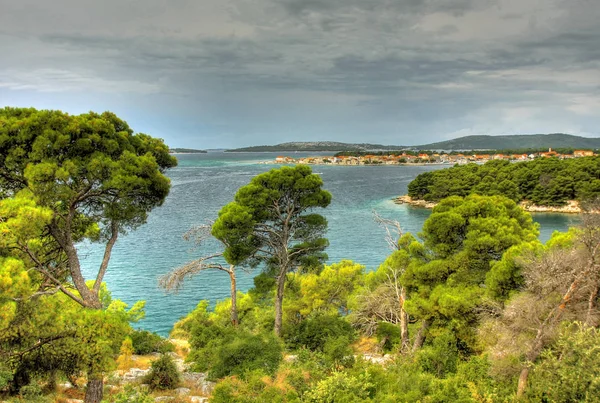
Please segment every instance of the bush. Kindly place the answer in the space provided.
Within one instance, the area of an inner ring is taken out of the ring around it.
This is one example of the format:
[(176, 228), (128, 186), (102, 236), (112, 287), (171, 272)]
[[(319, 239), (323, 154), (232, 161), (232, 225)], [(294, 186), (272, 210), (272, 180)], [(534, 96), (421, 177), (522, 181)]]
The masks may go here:
[(349, 343), (354, 340), (354, 331), (351, 325), (345, 320), (338, 315), (331, 315), (319, 314), (303, 321), (296, 325), (287, 327), (284, 332), (283, 336), (290, 348), (295, 349), (305, 347), (313, 351), (322, 351), (328, 339), (342, 337), (346, 337)]
[(144, 383), (148, 384), (152, 390), (159, 390), (172, 389), (178, 386), (180, 382), (180, 375), (172, 358), (168, 354), (163, 354), (160, 358), (152, 363), (151, 369), (144, 379)]
[(274, 380), (265, 375), (263, 371), (254, 371), (247, 374), (246, 379), (243, 380), (237, 377), (228, 377), (219, 382), (215, 388), (210, 399), (211, 403), (245, 403), (258, 402), (281, 403), (301, 403), (298, 395), (291, 386), (284, 381)]
[(303, 400), (307, 402), (322, 403), (351, 403), (359, 401), (365, 401), (370, 398), (374, 391), (372, 383), (370, 381), (368, 373), (362, 374), (355, 377), (343, 372), (335, 372), (329, 377), (319, 382), (316, 387), (305, 394)]
[(115, 396), (113, 403), (154, 403), (154, 399), (145, 391), (141, 391), (136, 389), (130, 385), (126, 385), (123, 391), (122, 391)]
[(163, 338), (159, 335), (146, 330), (134, 330), (130, 336), (133, 345), (134, 353), (138, 355), (146, 355), (154, 352), (159, 353), (163, 353), (170, 352), (175, 350), (174, 346), (168, 341)]
[(42, 391), (41, 387), (37, 384), (36, 383), (32, 383), (32, 384), (27, 385), (20, 388), (20, 394), (25, 400), (30, 401), (39, 401), (42, 395)]
[(459, 355), (456, 338), (450, 332), (446, 332), (439, 335), (433, 340), (432, 345), (425, 347), (418, 352), (416, 356), (416, 363), (420, 366), (423, 371), (434, 375), (439, 378), (443, 378), (448, 374), (456, 372), (457, 366), (459, 359)]
[(380, 322), (377, 327), (376, 333), (377, 339), (381, 346), (384, 352), (390, 352), (394, 347), (400, 343), (401, 339), (401, 331), (398, 326), (388, 322)]
[(255, 370), (261, 370), (270, 375), (274, 374), (278, 367), (282, 359), (282, 348), (276, 337), (270, 334), (266, 335), (254, 335), (244, 332), (240, 332), (232, 338), (225, 339), (217, 349), (214, 356), (214, 361), (209, 371), (209, 375), (212, 379), (216, 379), (231, 375), (244, 376), (247, 372)]
[(13, 376), (12, 372), (4, 369), (3, 370), (0, 366), (0, 391), (3, 391), (7, 389), (9, 385), (13, 378)]
[(331, 364), (337, 367), (341, 366), (345, 367), (349, 367), (353, 365), (355, 361), (352, 348), (350, 346), (350, 339), (346, 336), (341, 336), (337, 337), (331, 337), (326, 340), (323, 349), (324, 356)]

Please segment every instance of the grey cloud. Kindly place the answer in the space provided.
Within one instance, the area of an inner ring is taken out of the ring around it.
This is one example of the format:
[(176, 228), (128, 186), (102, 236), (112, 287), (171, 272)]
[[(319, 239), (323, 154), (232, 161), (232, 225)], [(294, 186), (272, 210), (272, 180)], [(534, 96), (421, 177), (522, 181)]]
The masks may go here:
[[(571, 127), (575, 133), (598, 133), (599, 115), (591, 113), (600, 85), (593, 73), (600, 59), (600, 28), (596, 23), (600, 8), (595, 2), (548, 0), (543, 8), (539, 2), (498, 0), (277, 0), (129, 1), (108, 0), (101, 5), (87, 1), (55, 0), (52, 7), (25, 0), (26, 4), (0, 0), (18, 19), (0, 16), (0, 23), (11, 35), (0, 35), (0, 44), (6, 57), (0, 62), (0, 94), (6, 100), (19, 91), (59, 91), (79, 96), (82, 91), (120, 94), (120, 104), (136, 109), (136, 117), (151, 109), (153, 123), (158, 110), (172, 117), (186, 142), (175, 145), (191, 145), (196, 126), (204, 137), (265, 143), (306, 138), (322, 138), (352, 141), (367, 133), (377, 133), (383, 143), (408, 143), (400, 137), (407, 131), (424, 136), (446, 136), (450, 133), (497, 133), (539, 127), (538, 131), (558, 131)], [(58, 20), (46, 21), (44, 15), (62, 14)], [(88, 13), (97, 18), (84, 25)], [(43, 79), (52, 78), (53, 86)]]

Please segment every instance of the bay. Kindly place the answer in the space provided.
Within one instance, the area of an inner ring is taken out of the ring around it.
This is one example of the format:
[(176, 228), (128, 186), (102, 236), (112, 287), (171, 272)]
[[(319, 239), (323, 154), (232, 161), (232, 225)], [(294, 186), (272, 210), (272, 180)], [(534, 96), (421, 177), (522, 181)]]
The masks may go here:
[[(136, 326), (167, 335), (173, 324), (195, 307), (200, 300), (208, 300), (212, 303), (229, 296), (229, 279), (224, 273), (211, 271), (201, 273), (188, 280), (178, 293), (166, 293), (158, 287), (158, 278), (176, 267), (201, 256), (218, 251), (218, 245), (213, 243), (194, 249), (194, 243), (183, 240), (182, 235), (191, 228), (214, 219), (221, 207), (231, 201), (238, 188), (248, 183), (252, 177), (276, 166), (257, 163), (275, 159), (276, 153), (236, 153), (210, 152), (206, 154), (179, 154), (179, 166), (168, 171), (172, 186), (171, 191), (164, 204), (150, 213), (147, 223), (119, 239), (114, 248), (110, 265), (105, 280), (114, 297), (131, 304), (139, 300), (146, 300), (146, 317)], [(384, 238), (386, 232), (372, 219), (374, 210), (384, 217), (398, 220), (405, 232), (418, 233), (429, 214), (429, 210), (393, 204), (392, 198), (406, 193), (408, 184), (418, 173), (446, 167), (439, 165), (424, 166), (314, 166), (312, 170), (322, 176), (325, 188), (331, 192), (333, 197), (331, 205), (326, 209), (316, 211), (326, 216), (329, 223), (328, 238), (331, 246), (327, 249), (330, 264), (347, 258), (361, 263), (369, 270), (376, 269), (390, 252)], [(547, 240), (554, 230), (564, 231), (576, 221), (576, 217), (557, 214), (534, 214), (534, 220), (541, 224), (541, 240)], [(91, 279), (102, 258), (103, 248), (96, 244), (79, 245), (85, 274)], [(238, 285), (240, 290), (245, 291), (252, 286), (254, 273), (241, 273)], [(283, 153), (297, 158), (320, 153)]]

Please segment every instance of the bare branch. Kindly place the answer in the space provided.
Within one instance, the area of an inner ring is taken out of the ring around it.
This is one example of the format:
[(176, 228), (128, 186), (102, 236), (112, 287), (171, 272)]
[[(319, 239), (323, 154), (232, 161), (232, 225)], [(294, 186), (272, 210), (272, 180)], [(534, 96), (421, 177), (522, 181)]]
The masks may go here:
[(231, 273), (232, 268), (223, 265), (219, 263), (210, 262), (210, 260), (218, 257), (222, 257), (223, 253), (216, 253), (190, 262), (166, 274), (159, 279), (159, 285), (166, 290), (177, 292), (183, 285), (185, 279), (199, 273), (199, 272), (211, 269), (220, 270), (229, 273)]
[(403, 233), (400, 222), (396, 220), (388, 219), (383, 217), (375, 210), (373, 210), (374, 221), (378, 224), (385, 229), (386, 233), (385, 239), (390, 249), (394, 250), (398, 250), (398, 240), (402, 237)]
[(193, 240), (196, 246), (200, 246), (206, 242), (207, 240), (212, 238), (212, 233), (211, 235), (212, 228), (214, 221), (210, 221), (205, 224), (198, 225), (189, 230), (183, 235), (183, 239), (187, 241)]

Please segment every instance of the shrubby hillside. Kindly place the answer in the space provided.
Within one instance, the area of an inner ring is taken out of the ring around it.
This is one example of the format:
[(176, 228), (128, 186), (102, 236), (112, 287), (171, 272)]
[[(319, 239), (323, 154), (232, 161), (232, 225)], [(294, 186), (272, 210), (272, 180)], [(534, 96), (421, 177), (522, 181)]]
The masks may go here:
[[(150, 403), (154, 401), (230, 403), (263, 402), (551, 402), (599, 401), (600, 285), (600, 215), (585, 212), (581, 217), (582, 226), (555, 235), (544, 245), (538, 239), (538, 225), (514, 201), (526, 197), (555, 204), (571, 197), (591, 199), (598, 190), (598, 157), (567, 161), (539, 160), (524, 164), (495, 163), (457, 167), (418, 177), (411, 185), (411, 191), (439, 202), (417, 236), (402, 232), (399, 223), (378, 217), (391, 254), (371, 273), (355, 261), (361, 254), (327, 265), (327, 220), (317, 212), (329, 205), (332, 196), (308, 166), (284, 167), (253, 177), (218, 214), (213, 224), (197, 227), (186, 235), (201, 247), (211, 238), (209, 253), (175, 269), (161, 280), (161, 286), (175, 290), (194, 274), (210, 269), (230, 277), (231, 297), (218, 301), (203, 301), (174, 327), (169, 340), (131, 327), (144, 316), (143, 301), (130, 306), (113, 298), (102, 280), (119, 234), (143, 224), (149, 212), (164, 201), (170, 185), (164, 171), (177, 163), (160, 140), (133, 131), (112, 113), (70, 116), (57, 111), (6, 108), (0, 115), (0, 399), (11, 402), (73, 402)], [(102, 242), (105, 258), (94, 279), (86, 280), (81, 273), (76, 241)], [(254, 272), (254, 286), (245, 293), (237, 289), (236, 275), (240, 269)]]

